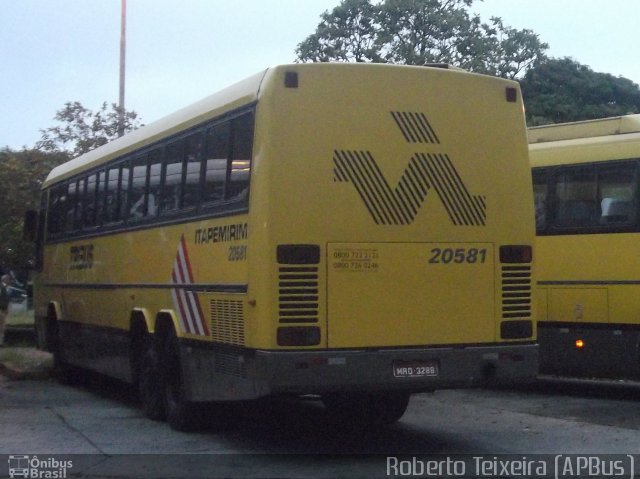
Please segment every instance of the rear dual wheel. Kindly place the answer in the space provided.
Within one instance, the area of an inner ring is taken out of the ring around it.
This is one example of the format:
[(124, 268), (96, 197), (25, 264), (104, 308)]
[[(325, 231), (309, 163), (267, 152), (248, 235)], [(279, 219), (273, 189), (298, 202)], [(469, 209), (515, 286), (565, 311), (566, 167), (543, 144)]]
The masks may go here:
[(172, 428), (181, 431), (191, 431), (197, 429), (197, 425), (196, 404), (186, 400), (181, 367), (179, 345), (177, 336), (173, 328), (170, 328), (168, 332), (162, 340), (162, 349), (160, 358), (164, 393), (167, 421)]
[(157, 342), (148, 334), (141, 343), (143, 350), (138, 359), (138, 389), (143, 411), (147, 417), (156, 420), (166, 419), (172, 428), (181, 431), (192, 431), (201, 427), (200, 404), (188, 401), (186, 396), (182, 372), (178, 339), (174, 329), (170, 327), (167, 331), (156, 338)]

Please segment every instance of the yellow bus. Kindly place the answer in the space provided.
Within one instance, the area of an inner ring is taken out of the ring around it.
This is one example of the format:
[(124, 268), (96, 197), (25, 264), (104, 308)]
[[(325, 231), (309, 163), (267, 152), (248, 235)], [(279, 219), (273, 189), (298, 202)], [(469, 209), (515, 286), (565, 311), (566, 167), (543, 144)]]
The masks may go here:
[(531, 305), (533, 210), (523, 107), (517, 83), (447, 68), (349, 64), (301, 64), (274, 67), (52, 170), (43, 186), (35, 305), (40, 343), (55, 354), (57, 364), (91, 369), (138, 384), (145, 412), (152, 418), (166, 417), (174, 428), (187, 429), (198, 425), (196, 403), (241, 400), (280, 395), (317, 395), (334, 413), (362, 422), (391, 422), (401, 418), (412, 392), (532, 378), (538, 368)]
[(640, 152), (640, 114), (621, 117), (529, 128), (529, 137), (535, 201), (537, 231), (536, 248), (537, 257), (539, 311), (538, 332), (540, 348), (540, 367), (542, 373), (584, 377), (620, 378), (640, 378), (640, 228), (638, 204), (640, 190), (638, 183)]

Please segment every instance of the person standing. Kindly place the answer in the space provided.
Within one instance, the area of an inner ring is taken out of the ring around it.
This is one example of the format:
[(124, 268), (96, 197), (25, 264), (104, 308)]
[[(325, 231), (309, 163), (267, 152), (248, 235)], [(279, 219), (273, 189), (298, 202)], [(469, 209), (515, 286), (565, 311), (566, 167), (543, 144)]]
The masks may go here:
[(11, 282), (11, 276), (5, 273), (0, 279), (0, 347), (4, 346), (4, 337), (6, 325), (8, 318), (8, 313), (10, 298), (8, 287), (10, 286)]

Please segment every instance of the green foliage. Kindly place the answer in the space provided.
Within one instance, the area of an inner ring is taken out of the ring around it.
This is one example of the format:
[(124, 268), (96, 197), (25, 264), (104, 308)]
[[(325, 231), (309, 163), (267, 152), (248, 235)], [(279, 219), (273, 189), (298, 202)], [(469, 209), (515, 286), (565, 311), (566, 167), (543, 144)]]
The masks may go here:
[(378, 5), (380, 26), (378, 44), (385, 53), (383, 57), (386, 62), (415, 65), (423, 65), (429, 63), (446, 63), (457, 64), (461, 54), (461, 48), (474, 21), (469, 16), (465, 7), (471, 6), (472, 0), (387, 0)]
[(458, 64), (463, 68), (470, 71), (511, 79), (520, 78), (526, 71), (545, 60), (544, 51), (548, 48), (548, 44), (541, 42), (537, 34), (529, 29), (517, 30), (505, 25), (499, 17), (491, 17), (490, 24), (480, 23), (479, 18), (475, 17), (471, 25), (476, 31), (466, 37), (465, 41), (459, 46), (460, 54)]
[(568, 58), (548, 60), (529, 70), (521, 82), (526, 111), (527, 121), (530, 125), (537, 125), (584, 120), (639, 113), (640, 109), (640, 87), (628, 79), (594, 71), (587, 66)]
[(22, 240), (22, 234), (24, 213), (28, 210), (39, 208), (41, 186), (47, 175), (52, 168), (68, 160), (69, 156), (62, 152), (48, 153), (33, 149), (29, 150), (16, 151), (6, 148), (0, 151), (0, 203), (2, 207), (0, 211), (0, 265), (15, 270), (20, 270), (24, 269), (33, 256), (33, 245)]
[(381, 61), (376, 40), (379, 28), (377, 21), (377, 9), (367, 0), (343, 0), (341, 4), (331, 11), (322, 14), (320, 23), (315, 32), (298, 45), (297, 51), (299, 60), (313, 62), (346, 61), (363, 62), (376, 62)]
[(487, 24), (468, 11), (475, 0), (362, 0), (343, 0), (332, 11), (323, 13), (316, 31), (299, 44), (296, 50), (297, 60), (303, 62), (343, 61), (348, 62), (378, 62), (417, 65), (433, 63), (448, 63), (473, 72), (520, 80), (526, 108), (527, 120), (530, 125), (583, 120), (636, 113), (640, 112), (640, 88), (630, 80), (604, 73), (597, 73), (571, 59), (547, 59), (544, 52), (549, 48), (531, 29), (518, 30), (505, 25), (499, 17), (492, 17)]
[[(63, 108), (58, 110), (54, 118), (60, 125), (41, 130), (41, 140), (36, 143), (36, 148), (49, 152), (65, 151), (75, 157), (101, 146), (118, 137), (120, 109), (114, 102), (109, 106), (105, 101), (99, 110), (95, 113), (78, 102), (67, 102)], [(137, 113), (133, 111), (124, 111), (124, 129), (125, 133), (133, 130), (141, 126)]]
[(423, 65), (431, 63), (449, 63), (471, 71), (513, 78), (520, 76), (529, 68), (543, 59), (547, 44), (541, 42), (536, 34), (530, 30), (517, 30), (504, 25), (500, 18), (491, 18), (490, 24), (482, 23), (478, 15), (470, 16), (468, 9), (474, 0), (385, 0), (373, 4), (371, 0), (344, 0), (330, 12), (325, 12), (315, 32), (298, 45), (296, 52), (298, 61), (307, 62), (347, 61), (366, 62), (381, 62), (416, 65)]

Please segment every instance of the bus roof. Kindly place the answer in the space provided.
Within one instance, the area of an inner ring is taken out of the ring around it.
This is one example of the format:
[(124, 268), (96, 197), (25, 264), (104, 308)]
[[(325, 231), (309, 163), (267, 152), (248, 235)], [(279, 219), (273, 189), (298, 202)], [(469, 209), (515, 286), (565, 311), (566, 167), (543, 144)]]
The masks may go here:
[(600, 119), (547, 125), (528, 128), (528, 140), (530, 144), (549, 142), (555, 141), (616, 135), (640, 132), (640, 114), (613, 117)]
[(207, 119), (251, 103), (257, 100), (260, 86), (268, 70), (267, 69), (173, 113), (150, 124), (142, 127), (89, 152), (75, 158), (53, 169), (46, 178), (43, 189), (56, 182), (71, 177), (76, 173), (90, 166), (98, 166), (112, 159), (152, 143), (156, 140), (172, 133), (178, 133)]
[[(265, 70), (146, 126), (142, 127), (104, 145), (69, 161), (53, 169), (43, 184), (43, 190), (58, 182), (72, 177), (76, 174), (89, 168), (98, 167), (114, 159), (153, 144), (158, 140), (170, 135), (177, 134), (203, 122), (257, 101), (264, 81), (276, 71), (289, 68), (302, 69), (324, 69), (375, 68), (380, 69), (421, 68), (425, 67), (391, 65), (387, 64), (323, 63), (311, 63), (307, 64), (279, 65)], [(445, 64), (431, 64), (427, 67), (451, 70), (456, 73), (471, 74), (467, 71)]]

